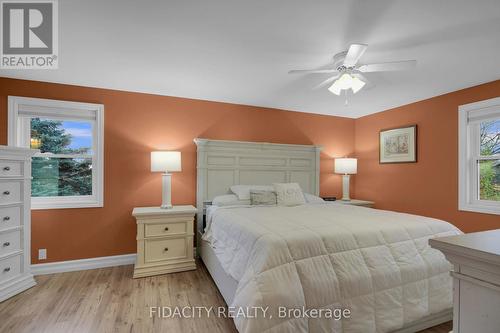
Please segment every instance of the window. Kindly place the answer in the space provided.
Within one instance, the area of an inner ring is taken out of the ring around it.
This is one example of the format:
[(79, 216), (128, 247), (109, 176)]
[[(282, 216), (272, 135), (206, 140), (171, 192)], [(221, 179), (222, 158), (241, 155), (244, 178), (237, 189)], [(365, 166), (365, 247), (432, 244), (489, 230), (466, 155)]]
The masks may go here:
[(104, 109), (103, 105), (9, 96), (9, 133), (8, 137), (9, 145), (35, 148), (41, 150), (32, 158), (32, 208), (37, 209), (99, 207), (103, 207), (103, 117)]
[(480, 212), (500, 215), (500, 97), (488, 100), (465, 105), (459, 107), (459, 210)]

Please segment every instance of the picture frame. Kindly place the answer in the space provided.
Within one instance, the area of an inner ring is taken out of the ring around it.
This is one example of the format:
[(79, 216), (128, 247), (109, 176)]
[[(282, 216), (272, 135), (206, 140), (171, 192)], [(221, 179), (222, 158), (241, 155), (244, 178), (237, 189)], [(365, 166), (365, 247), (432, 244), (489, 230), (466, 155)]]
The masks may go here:
[(379, 132), (379, 164), (404, 163), (417, 163), (417, 124), (395, 128), (384, 129)]

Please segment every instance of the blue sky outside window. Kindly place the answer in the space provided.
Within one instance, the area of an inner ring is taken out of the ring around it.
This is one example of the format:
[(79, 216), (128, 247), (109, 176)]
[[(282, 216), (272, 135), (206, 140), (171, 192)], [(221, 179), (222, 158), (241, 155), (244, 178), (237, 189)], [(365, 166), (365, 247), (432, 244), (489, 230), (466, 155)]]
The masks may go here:
[(71, 143), (67, 146), (72, 149), (89, 148), (90, 151), (92, 147), (92, 124), (87, 122), (69, 121), (62, 121), (62, 128), (64, 128), (65, 132), (71, 135)]

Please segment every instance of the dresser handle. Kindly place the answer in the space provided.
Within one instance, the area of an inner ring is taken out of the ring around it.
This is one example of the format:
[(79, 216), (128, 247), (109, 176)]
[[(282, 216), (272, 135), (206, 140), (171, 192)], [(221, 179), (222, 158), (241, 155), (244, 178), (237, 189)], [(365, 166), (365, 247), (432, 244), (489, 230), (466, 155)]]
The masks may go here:
[(164, 251), (168, 251), (168, 247), (167, 246), (164, 250)]
[(3, 243), (3, 246), (5, 247), (10, 246), (10, 242), (7, 242)]
[(3, 194), (6, 195), (10, 195), (10, 191), (4, 191)]
[(9, 272), (10, 271), (10, 267), (6, 267), (6, 269), (5, 267), (3, 271), (5, 272)]
[(10, 171), (10, 167), (8, 166), (7, 166), (2, 169), (5, 171)]
[(6, 216), (2, 219), (5, 221), (9, 221), (10, 219), (10, 217), (8, 216)]
[(170, 229), (167, 227), (166, 226), (164, 230), (167, 231)]

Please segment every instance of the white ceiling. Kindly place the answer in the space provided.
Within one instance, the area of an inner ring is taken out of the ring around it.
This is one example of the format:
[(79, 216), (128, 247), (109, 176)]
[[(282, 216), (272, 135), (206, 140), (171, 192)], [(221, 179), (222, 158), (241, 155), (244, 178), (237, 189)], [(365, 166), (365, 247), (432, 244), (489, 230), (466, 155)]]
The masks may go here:
[[(1, 76), (150, 93), (270, 107), (354, 118), (500, 78), (500, 0), (384, 0), (334, 1), (274, 0), (270, 1), (240, 0), (170, 0), (166, 1), (110, 0), (59, 0), (59, 70), (0, 70)], [(328, 92), (326, 88), (317, 91), (310, 89), (329, 75), (288, 75), (288, 69), (326, 67), (335, 53), (346, 50), (351, 43), (366, 43), (370, 47), (361, 59), (362, 63), (417, 59), (417, 69), (409, 72), (373, 73), (366, 75), (376, 86), (361, 91), (350, 99), (348, 107), (344, 106), (344, 99)]]

